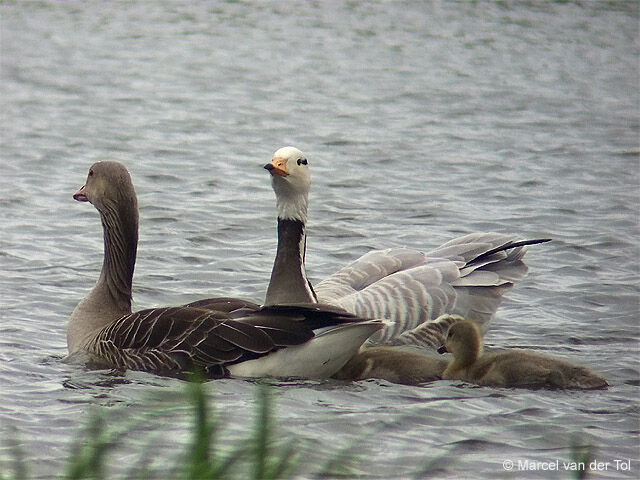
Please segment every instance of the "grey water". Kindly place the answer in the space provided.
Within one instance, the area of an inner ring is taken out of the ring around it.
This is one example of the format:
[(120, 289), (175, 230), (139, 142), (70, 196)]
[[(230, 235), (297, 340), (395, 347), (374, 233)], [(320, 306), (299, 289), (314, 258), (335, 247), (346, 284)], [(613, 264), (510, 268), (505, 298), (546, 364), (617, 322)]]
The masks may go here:
[[(275, 388), (277, 430), (284, 439), (298, 439), (320, 461), (353, 444), (360, 448), (353, 471), (361, 478), (413, 478), (431, 461), (439, 478), (569, 478), (561, 463), (572, 460), (572, 444), (591, 445), (599, 463), (590, 478), (636, 478), (640, 475), (639, 228), (640, 172), (639, 3), (610, 1), (540, 2), (100, 2), (1, 2), (0, 322), (0, 463), (9, 466), (15, 441), (25, 453), (31, 478), (53, 478), (60, 474), (90, 411), (145, 412), (155, 394), (181, 390), (183, 382), (136, 371), (118, 374), (65, 364), (67, 320), (75, 305), (95, 282), (101, 265), (102, 243), (100, 219), (91, 205), (72, 201), (93, 162), (110, 158), (125, 163), (133, 176), (140, 203), (140, 243), (134, 283), (135, 308), (176, 304), (209, 296), (237, 296), (262, 301), (275, 252), (275, 200), (264, 165), (278, 147), (293, 144), (308, 154), (312, 176), (307, 263), (310, 276), (316, 282), (371, 249), (399, 245), (427, 251), (456, 236), (475, 231), (512, 232), (524, 238), (551, 237), (553, 242), (528, 249), (529, 275), (507, 295), (485, 339), (490, 348), (526, 347), (582, 363), (608, 377), (610, 389), (593, 392), (497, 389), (443, 381), (413, 387), (380, 382), (282, 381)], [(107, 458), (113, 476), (127, 471), (150, 442), (161, 458), (180, 452), (188, 441), (188, 411), (167, 402), (167, 416)], [(205, 386), (224, 417), (229, 444), (251, 431), (254, 383), (228, 378)], [(524, 469), (560, 460), (560, 471)], [(312, 475), (313, 467), (303, 464), (299, 476)]]

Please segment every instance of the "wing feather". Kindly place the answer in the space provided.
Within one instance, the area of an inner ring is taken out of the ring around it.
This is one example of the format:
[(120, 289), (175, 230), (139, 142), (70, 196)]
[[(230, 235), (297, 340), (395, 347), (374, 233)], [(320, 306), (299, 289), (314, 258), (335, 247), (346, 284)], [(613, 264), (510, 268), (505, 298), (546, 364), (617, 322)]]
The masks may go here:
[[(221, 312), (185, 306), (147, 309), (124, 316), (101, 330), (87, 345), (87, 350), (98, 363), (117, 368), (153, 371), (160, 373), (178, 375), (197, 366), (203, 368), (209, 376), (216, 377), (228, 374), (227, 366), (247, 360), (252, 360), (268, 354), (278, 349), (303, 344), (314, 338), (316, 330), (346, 324), (370, 323), (336, 306), (314, 304), (275, 306), (256, 309), (245, 304), (229, 312)], [(213, 305), (209, 301), (200, 305)]]
[(425, 322), (431, 322), (445, 313), (467, 315), (485, 328), (493, 317), (505, 293), (527, 274), (527, 266), (522, 260), (526, 252), (526, 245), (548, 241), (547, 239), (519, 241), (514, 236), (491, 232), (469, 234), (453, 239), (427, 254), (404, 248), (394, 248), (369, 252), (325, 280), (316, 285), (315, 290), (320, 301), (336, 304), (359, 316), (389, 320), (385, 328), (370, 338), (369, 342), (380, 344), (391, 343), (403, 333), (417, 328)]

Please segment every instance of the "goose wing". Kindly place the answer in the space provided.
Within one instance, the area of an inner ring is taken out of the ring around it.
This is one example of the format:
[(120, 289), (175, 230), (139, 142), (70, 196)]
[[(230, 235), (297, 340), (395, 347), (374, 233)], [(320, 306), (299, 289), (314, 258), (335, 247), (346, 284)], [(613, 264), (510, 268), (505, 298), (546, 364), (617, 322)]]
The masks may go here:
[(296, 304), (264, 306), (257, 311), (246, 314), (240, 319), (243, 323), (254, 325), (267, 333), (277, 346), (295, 345), (311, 339), (316, 335), (334, 327), (347, 324), (355, 324), (369, 321), (358, 317), (337, 306), (326, 304), (305, 304)]
[(122, 317), (100, 331), (91, 341), (87, 349), (104, 364), (118, 368), (179, 374), (197, 367), (202, 369), (211, 377), (222, 377), (228, 375), (227, 366), (258, 358), (279, 349), (302, 344), (312, 339), (319, 330), (349, 323), (358, 323), (364, 321), (335, 307), (324, 308), (315, 304), (308, 306), (277, 306), (261, 308), (250, 311), (244, 306), (230, 312), (207, 310), (187, 306), (146, 309)]
[(488, 324), (501, 302), (503, 294), (526, 275), (527, 267), (522, 260), (527, 245), (548, 241), (548, 239), (520, 241), (511, 236), (497, 233), (474, 233), (457, 238), (426, 254), (406, 248), (394, 248), (370, 252), (315, 286), (315, 291), (320, 301), (336, 304), (359, 316), (391, 320), (382, 330), (370, 338), (371, 343), (388, 344), (404, 333), (447, 313), (460, 315), (474, 321), (483, 327)]
[(212, 298), (202, 299), (184, 305), (184, 307), (189, 307), (220, 312), (231, 313), (239, 311), (245, 312), (258, 310), (262, 307), (257, 303), (241, 299), (230, 297), (216, 297)]
[(395, 346), (407, 346), (416, 347), (422, 349), (426, 348), (437, 351), (445, 344), (446, 335), (450, 326), (465, 319), (458, 315), (444, 314), (434, 320), (425, 322), (419, 325), (416, 328), (403, 332), (389, 342)]

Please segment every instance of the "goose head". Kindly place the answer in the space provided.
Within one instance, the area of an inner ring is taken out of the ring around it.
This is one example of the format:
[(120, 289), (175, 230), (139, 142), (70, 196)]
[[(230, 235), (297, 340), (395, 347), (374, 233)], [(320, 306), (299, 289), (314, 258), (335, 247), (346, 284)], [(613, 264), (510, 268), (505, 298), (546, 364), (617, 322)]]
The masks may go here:
[(307, 157), (299, 149), (290, 146), (278, 149), (274, 154), (272, 161), (263, 167), (271, 173), (272, 184), (276, 197), (278, 217), (282, 219), (297, 220), (306, 223), (308, 204), (308, 198), (310, 186), (310, 176)]
[(85, 185), (80, 188), (73, 196), (75, 200), (83, 202), (90, 202), (102, 213), (109, 209), (114, 207), (119, 211), (125, 210), (131, 214), (135, 213), (135, 217), (137, 217), (137, 202), (135, 190), (130, 176), (125, 166), (118, 162), (112, 161), (102, 161), (92, 165), (89, 171)]
[(446, 337), (444, 349), (439, 350), (441, 353), (450, 352), (454, 357), (457, 364), (461, 366), (473, 364), (480, 356), (482, 352), (482, 336), (476, 324), (468, 320), (462, 320), (450, 326)]

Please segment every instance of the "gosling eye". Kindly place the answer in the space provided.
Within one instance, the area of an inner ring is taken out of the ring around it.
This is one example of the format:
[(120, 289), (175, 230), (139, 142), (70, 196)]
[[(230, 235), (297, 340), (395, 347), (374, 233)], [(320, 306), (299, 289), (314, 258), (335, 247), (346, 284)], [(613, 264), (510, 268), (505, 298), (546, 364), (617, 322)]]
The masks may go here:
[(90, 176), (90, 177), (94, 175), (94, 173), (93, 169), (90, 169), (88, 176)]
[(301, 158), (297, 160), (297, 164), (300, 165), (307, 165), (308, 163), (307, 159), (305, 158)]

